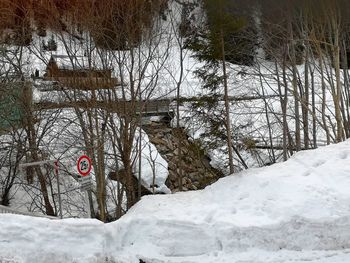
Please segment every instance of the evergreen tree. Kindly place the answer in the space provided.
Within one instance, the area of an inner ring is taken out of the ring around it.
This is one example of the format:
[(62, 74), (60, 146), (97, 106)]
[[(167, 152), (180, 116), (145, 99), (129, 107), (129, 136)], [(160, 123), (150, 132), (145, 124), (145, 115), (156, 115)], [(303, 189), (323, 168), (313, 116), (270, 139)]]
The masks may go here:
[[(247, 19), (234, 15), (232, 1), (228, 0), (203, 0), (203, 9), (207, 18), (207, 23), (198, 31), (196, 35), (188, 40), (190, 48), (195, 51), (196, 56), (200, 61), (205, 62), (204, 66), (197, 70), (196, 73), (203, 81), (203, 88), (207, 90), (211, 98), (208, 104), (215, 112), (224, 112), (212, 120), (208, 115), (207, 120), (211, 120), (216, 130), (222, 130), (222, 126), (227, 131), (223, 139), (227, 140), (228, 155), (229, 161), (229, 169), (230, 173), (234, 173), (233, 154), (234, 149), (245, 167), (244, 161), (234, 147), (232, 139), (228, 85), (227, 80), (228, 77), (226, 67), (227, 56), (233, 58), (235, 46), (231, 41), (233, 36), (235, 35), (247, 25)], [(220, 95), (222, 87), (224, 95), (223, 103)]]
[(225, 57), (227, 61), (236, 64), (249, 65), (253, 63), (257, 41), (256, 40), (257, 36), (253, 18), (253, 11), (248, 9), (246, 13), (241, 10), (247, 10), (243, 7), (239, 7), (231, 0), (220, 0), (216, 1), (212, 0), (203, 0), (202, 5), (203, 12), (207, 19), (205, 24), (201, 27), (197, 29), (197, 33), (189, 41), (189, 48), (195, 51), (199, 59), (204, 61), (221, 60), (222, 58), (222, 54), (221, 41), (223, 40), (225, 48)]

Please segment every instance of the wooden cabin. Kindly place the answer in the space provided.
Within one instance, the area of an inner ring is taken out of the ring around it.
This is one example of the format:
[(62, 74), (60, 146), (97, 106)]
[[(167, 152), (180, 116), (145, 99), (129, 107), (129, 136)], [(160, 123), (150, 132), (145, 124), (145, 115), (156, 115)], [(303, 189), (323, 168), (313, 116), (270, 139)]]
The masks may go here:
[(113, 88), (119, 85), (118, 80), (112, 76), (112, 69), (98, 69), (92, 66), (87, 57), (76, 57), (62, 56), (52, 55), (47, 65), (46, 72), (43, 79), (50, 81), (57, 81), (62, 87), (70, 89), (90, 90), (103, 89), (108, 89)]

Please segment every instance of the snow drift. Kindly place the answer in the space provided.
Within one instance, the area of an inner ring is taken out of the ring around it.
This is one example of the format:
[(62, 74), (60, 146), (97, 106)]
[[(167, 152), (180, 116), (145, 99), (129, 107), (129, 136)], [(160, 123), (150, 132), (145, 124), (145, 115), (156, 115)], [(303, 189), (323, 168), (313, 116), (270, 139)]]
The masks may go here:
[(350, 140), (340, 144), (298, 153), (286, 162), (263, 168), (253, 169), (222, 179), (203, 190), (169, 195), (146, 196), (118, 222), (103, 224), (96, 221), (79, 219), (53, 220), (11, 215), (0, 215), (0, 261), (11, 262), (139, 262), (139, 258), (146, 262), (285, 262), (292, 259), (296, 262), (350, 262)]

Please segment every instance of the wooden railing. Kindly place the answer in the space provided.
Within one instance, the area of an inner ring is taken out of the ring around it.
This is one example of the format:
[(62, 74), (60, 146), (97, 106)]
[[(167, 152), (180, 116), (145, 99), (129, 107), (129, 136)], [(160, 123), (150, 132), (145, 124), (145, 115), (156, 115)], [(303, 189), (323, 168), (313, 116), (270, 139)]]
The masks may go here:
[(62, 86), (69, 89), (90, 90), (105, 89), (109, 89), (121, 85), (117, 78), (111, 78), (91, 77), (46, 77), (45, 80), (50, 81), (56, 81)]

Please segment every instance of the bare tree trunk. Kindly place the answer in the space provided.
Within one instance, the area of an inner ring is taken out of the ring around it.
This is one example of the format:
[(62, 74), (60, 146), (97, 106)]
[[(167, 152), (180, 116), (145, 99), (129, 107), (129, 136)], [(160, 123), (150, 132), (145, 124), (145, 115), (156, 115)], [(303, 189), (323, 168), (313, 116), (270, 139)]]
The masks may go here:
[(225, 122), (227, 137), (228, 152), (229, 158), (229, 170), (230, 174), (234, 173), (233, 154), (233, 146), (231, 130), (230, 110), (229, 99), (227, 78), (226, 63), (225, 55), (224, 38), (223, 32), (222, 28), (220, 34), (221, 42), (222, 62), (223, 75), (224, 81), (224, 94), (225, 112), (226, 116)]
[(331, 144), (330, 143), (330, 134), (326, 118), (326, 112), (325, 114), (326, 106), (326, 86), (324, 78), (324, 70), (323, 59), (320, 55), (320, 68), (321, 78), (322, 96), (322, 110), (321, 108), (322, 114), (322, 119), (323, 125), (325, 129), (326, 135), (327, 145)]
[(295, 48), (292, 30), (291, 25), (290, 26), (291, 44), (289, 48), (290, 48), (292, 65), (292, 75), (293, 73), (292, 82), (294, 100), (294, 104), (295, 126), (295, 139), (296, 151), (300, 151), (301, 149), (301, 138), (300, 123), (299, 102), (299, 97), (297, 78), (296, 57), (295, 52)]
[(348, 69), (346, 45), (345, 41), (343, 41), (342, 48), (342, 60), (341, 62), (343, 70), (344, 88), (342, 89), (341, 98), (341, 105), (343, 120), (344, 130), (345, 134), (345, 138), (349, 138), (350, 137), (350, 133), (349, 112), (349, 90)]
[(316, 117), (316, 113), (315, 96), (315, 88), (314, 73), (315, 72), (311, 71), (311, 93), (312, 113), (312, 126), (313, 144), (313, 148), (317, 148), (317, 138)]
[(309, 149), (309, 118), (308, 114), (309, 98), (309, 48), (306, 44), (305, 59), (305, 70), (304, 75), (305, 73), (305, 78), (304, 93), (302, 97), (302, 109), (303, 123), (304, 143), (304, 147), (305, 149)]
[(286, 58), (285, 56), (283, 63), (283, 74), (284, 92), (284, 96), (283, 121), (285, 124), (284, 129), (285, 137), (288, 138), (288, 149), (291, 157), (292, 154), (293, 156), (293, 140), (288, 126), (287, 117), (288, 96), (288, 86), (286, 68)]
[[(180, 92), (181, 86), (183, 79), (184, 68), (183, 61), (183, 48), (181, 44), (182, 43), (179, 43), (180, 53), (180, 74), (179, 78), (177, 82), (176, 93), (177, 100), (176, 107), (176, 123), (177, 131), (181, 130), (180, 129)], [(177, 151), (178, 159), (177, 169), (179, 178), (179, 190), (182, 191), (183, 187), (183, 171), (180, 166), (182, 158), (182, 150), (181, 152), (182, 145), (182, 141), (181, 136), (177, 136), (178, 140), (178, 147)]]
[[(138, 150), (138, 187), (138, 200), (141, 200), (141, 191), (142, 173), (142, 113), (140, 110), (139, 127), (139, 133)], [(140, 96), (140, 103), (141, 101), (141, 94)]]
[[(287, 139), (288, 141), (287, 134), (287, 125), (286, 114), (287, 102), (287, 98), (286, 94), (283, 95), (281, 85), (281, 83), (279, 71), (277, 61), (275, 61), (275, 67), (277, 79), (278, 90), (280, 97), (280, 101), (282, 112), (282, 124), (283, 144), (283, 161), (287, 161), (288, 158), (287, 153), (288, 149), (287, 148)], [(285, 93), (287, 90), (285, 87), (285, 89)]]
[(335, 109), (335, 115), (337, 126), (336, 142), (340, 142), (343, 140), (344, 136), (343, 131), (343, 127), (341, 117), (340, 101), (341, 99), (341, 89), (340, 68), (340, 60), (339, 55), (340, 51), (339, 44), (339, 28), (337, 24), (336, 26), (334, 20), (332, 20), (333, 24), (334, 36), (334, 46), (332, 46), (333, 53), (334, 63), (336, 78), (336, 87), (335, 94), (333, 94), (334, 103)]
[(276, 160), (273, 143), (273, 138), (272, 133), (271, 124), (268, 111), (268, 104), (265, 97), (265, 93), (264, 86), (262, 80), (262, 73), (259, 66), (259, 76), (260, 84), (262, 92), (263, 101), (264, 101), (265, 114), (266, 120), (268, 127), (269, 136), (270, 148), (272, 156), (272, 162), (275, 163), (276, 161)]
[[(34, 126), (33, 115), (32, 111), (28, 108), (26, 117), (27, 123), (27, 131), (28, 135), (29, 149), (31, 156), (33, 162), (40, 161), (38, 150), (36, 142), (36, 137), (37, 139), (36, 132)], [(40, 187), (44, 202), (47, 216), (48, 215), (54, 216), (55, 214), (53, 207), (50, 202), (48, 193), (47, 189), (46, 180), (44, 174), (43, 174), (41, 169), (39, 166), (35, 166), (34, 168), (39, 179)]]

